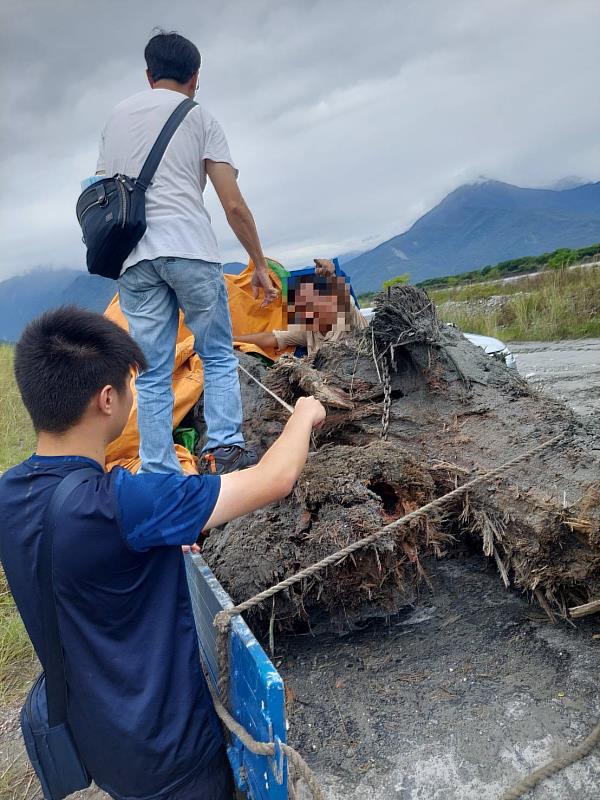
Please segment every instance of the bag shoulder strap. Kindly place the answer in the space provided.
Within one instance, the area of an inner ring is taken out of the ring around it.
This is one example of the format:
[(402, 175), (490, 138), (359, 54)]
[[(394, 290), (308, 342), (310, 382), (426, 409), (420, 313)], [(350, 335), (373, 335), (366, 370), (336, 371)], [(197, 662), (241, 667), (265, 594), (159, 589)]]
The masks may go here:
[(150, 184), (169, 143), (172, 137), (182, 121), (192, 108), (197, 105), (192, 99), (186, 98), (177, 106), (168, 119), (161, 131), (144, 163), (136, 183), (145, 192)]
[(75, 488), (99, 473), (97, 469), (85, 467), (72, 472), (60, 481), (51, 498), (44, 515), (44, 525), (38, 558), (38, 574), (40, 585), (42, 604), (42, 618), (45, 648), (44, 668), (49, 722), (51, 727), (66, 722), (67, 702), (67, 691), (63, 653), (58, 623), (53, 575), (53, 542), (58, 520), (65, 501)]

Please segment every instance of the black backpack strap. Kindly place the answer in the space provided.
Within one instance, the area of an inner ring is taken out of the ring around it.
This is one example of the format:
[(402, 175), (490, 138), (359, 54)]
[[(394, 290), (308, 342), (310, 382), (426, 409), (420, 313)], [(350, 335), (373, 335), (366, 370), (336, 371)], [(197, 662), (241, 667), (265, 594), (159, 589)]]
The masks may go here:
[(53, 576), (53, 542), (57, 524), (63, 504), (74, 489), (79, 485), (99, 474), (97, 469), (89, 467), (75, 470), (61, 480), (51, 498), (44, 515), (44, 525), (38, 558), (38, 575), (41, 593), (43, 630), (45, 643), (43, 664), (45, 677), (49, 725), (53, 727), (66, 721), (67, 705), (67, 690), (62, 646), (58, 624)]
[(144, 163), (139, 176), (136, 182), (145, 192), (149, 186), (170, 141), (177, 128), (191, 109), (197, 105), (192, 99), (186, 97), (175, 109), (167, 120)]

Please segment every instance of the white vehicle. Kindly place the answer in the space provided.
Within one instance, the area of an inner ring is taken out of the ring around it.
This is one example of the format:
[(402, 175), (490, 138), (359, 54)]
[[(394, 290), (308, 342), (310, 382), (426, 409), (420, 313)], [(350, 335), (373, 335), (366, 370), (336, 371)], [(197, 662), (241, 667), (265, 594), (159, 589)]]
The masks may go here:
[[(463, 334), (470, 342), (484, 350), (486, 354), (503, 360), (509, 369), (517, 370), (517, 364), (516, 357), (502, 341), (493, 337), (463, 332)], [(369, 307), (360, 309), (362, 315), (369, 321), (374, 315), (374, 308)], [(451, 323), (447, 323), (454, 327)]]
[(507, 367), (511, 369), (517, 370), (517, 364), (516, 357), (502, 341), (496, 338), (482, 335), (467, 333), (463, 332), (463, 335), (471, 342), (485, 351), (489, 355), (503, 359)]

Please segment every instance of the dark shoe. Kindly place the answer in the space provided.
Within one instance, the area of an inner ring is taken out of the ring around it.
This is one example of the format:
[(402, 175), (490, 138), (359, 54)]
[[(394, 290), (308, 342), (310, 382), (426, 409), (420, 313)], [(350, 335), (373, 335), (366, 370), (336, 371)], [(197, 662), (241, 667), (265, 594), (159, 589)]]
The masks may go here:
[(249, 467), (258, 463), (258, 457), (256, 451), (250, 448), (246, 449), (236, 446), (223, 446), (206, 452), (202, 454), (201, 459), (205, 472), (220, 475), (229, 473)]

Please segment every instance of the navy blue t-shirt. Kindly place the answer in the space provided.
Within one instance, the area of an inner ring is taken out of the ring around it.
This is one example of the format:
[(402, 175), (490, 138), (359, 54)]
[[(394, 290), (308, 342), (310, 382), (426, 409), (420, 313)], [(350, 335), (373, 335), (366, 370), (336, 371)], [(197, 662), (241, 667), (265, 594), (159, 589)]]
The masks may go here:
[(0, 480), (0, 556), (12, 592), (39, 659), (44, 664), (41, 603), (36, 571), (45, 508), (60, 479), (79, 467), (97, 467), (98, 475), (76, 488), (66, 502), (54, 539), (54, 579), (69, 695), (68, 719), (82, 757), (96, 783), (118, 800), (149, 800), (189, 779), (213, 757), (223, 740), (202, 671), (181, 545), (194, 543), (212, 512), (221, 487), (218, 476), (185, 476), (173, 474), (133, 475), (119, 467), (106, 474), (98, 463), (83, 457), (33, 457), (8, 471)]

